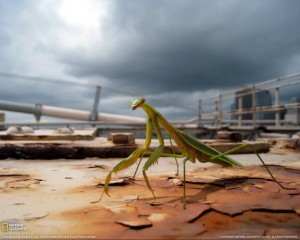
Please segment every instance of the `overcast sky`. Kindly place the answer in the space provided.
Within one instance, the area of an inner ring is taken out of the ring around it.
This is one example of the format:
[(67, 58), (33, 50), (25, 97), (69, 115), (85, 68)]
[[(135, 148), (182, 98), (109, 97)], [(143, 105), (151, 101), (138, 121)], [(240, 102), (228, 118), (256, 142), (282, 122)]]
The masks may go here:
[[(0, 0), (0, 72), (67, 80), (73, 80), (91, 83), (103, 86), (100, 104), (100, 111), (120, 114), (144, 116), (143, 112), (130, 112), (130, 101), (133, 96), (144, 96), (165, 115), (172, 119), (187, 119), (197, 116), (198, 99), (207, 97), (222, 91), (247, 85), (300, 71), (300, 33), (299, 29), (300, 17), (300, 0), (132, 0)], [(0, 76), (0, 100), (49, 105), (91, 110), (95, 89), (87, 87), (46, 82), (45, 80), (31, 81)], [(7, 120), (19, 118), (16, 114), (7, 113)]]

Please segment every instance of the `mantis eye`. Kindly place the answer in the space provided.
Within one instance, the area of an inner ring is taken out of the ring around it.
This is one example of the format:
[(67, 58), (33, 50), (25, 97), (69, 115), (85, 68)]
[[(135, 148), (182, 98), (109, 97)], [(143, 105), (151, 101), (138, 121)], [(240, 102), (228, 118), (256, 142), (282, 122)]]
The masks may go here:
[(140, 106), (145, 102), (145, 99), (143, 98), (134, 98), (131, 104), (132, 111), (133, 110), (134, 110)]

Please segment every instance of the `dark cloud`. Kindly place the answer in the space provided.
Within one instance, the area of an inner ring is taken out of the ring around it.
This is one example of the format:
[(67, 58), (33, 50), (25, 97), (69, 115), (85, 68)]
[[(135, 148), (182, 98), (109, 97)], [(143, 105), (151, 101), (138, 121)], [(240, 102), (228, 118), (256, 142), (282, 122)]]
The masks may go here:
[(90, 55), (86, 52), (77, 53), (75, 58), (71, 49), (59, 58), (67, 65), (66, 72), (77, 77), (99, 75), (125, 85), (129, 86), (138, 80), (142, 81), (143, 93), (158, 93), (179, 90), (189, 91), (197, 89), (202, 90), (216, 88), (221, 89), (230, 88), (271, 78), (285, 74), (293, 56), (299, 54), (300, 34), (296, 23), (300, 21), (299, 9), (300, 1), (200, 1), (195, 1), (132, 1), (113, 1), (110, 18), (105, 22), (105, 39), (92, 45), (89, 50), (95, 53)]
[[(0, 1), (0, 71), (46, 77), (81, 80), (103, 86), (100, 104), (101, 111), (134, 115), (143, 115), (143, 113), (132, 113), (129, 107), (131, 95), (143, 95), (170, 118), (188, 118), (197, 116), (197, 99), (209, 96), (223, 90), (235, 88), (295, 72), (299, 72), (300, 58), (300, 33), (298, 25), (300, 21), (300, 1), (286, 0), (254, 0), (250, 1), (234, 0), (171, 0), (127, 0), (89, 1), (85, 3), (95, 4), (94, 9), (104, 9), (104, 16), (95, 18), (99, 24), (98, 28), (90, 28), (80, 25), (89, 19), (89, 15), (78, 15), (79, 22), (70, 25), (60, 15), (61, 5), (65, 1), (57, 0), (33, 0)], [(1, 84), (0, 99), (33, 103), (39, 102), (45, 104), (91, 110), (95, 89), (78, 87), (70, 85), (58, 85), (47, 83), (37, 83), (0, 77)], [(284, 97), (289, 98), (289, 93), (297, 94), (294, 88), (284, 92)]]

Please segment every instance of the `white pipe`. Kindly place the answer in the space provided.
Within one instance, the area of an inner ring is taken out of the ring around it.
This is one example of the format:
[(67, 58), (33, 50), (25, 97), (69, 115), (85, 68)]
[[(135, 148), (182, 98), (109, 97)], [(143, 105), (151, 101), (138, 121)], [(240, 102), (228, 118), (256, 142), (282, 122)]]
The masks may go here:
[[(42, 105), (26, 104), (11, 102), (4, 101), (0, 101), (0, 109), (8, 111), (19, 112), (33, 114), (37, 114), (41, 116), (48, 116), (52, 117), (68, 119), (72, 119), (84, 121), (90, 121), (91, 112), (87, 111), (65, 108), (57, 107)], [(117, 114), (99, 113), (96, 120), (105, 122), (114, 123), (120, 123), (125, 122), (123, 123), (138, 124), (143, 124), (146, 122), (144, 118), (121, 115)]]
[[(71, 109), (67, 108), (63, 108), (47, 106), (43, 105), (41, 110), (41, 114), (45, 116), (48, 116), (60, 118), (74, 119), (84, 121), (89, 121), (91, 113), (87, 111)], [(145, 119), (143, 118), (126, 116), (124, 115), (113, 114), (103, 113), (99, 113), (97, 119), (98, 121), (111, 122), (120, 122), (141, 123), (145, 123)]]
[(143, 118), (138, 117), (134, 117), (123, 115), (113, 114), (103, 113), (99, 113), (98, 116), (98, 121), (110, 122), (118, 122), (135, 123), (141, 123), (145, 124), (146, 122), (147, 121)]
[(41, 109), (41, 115), (43, 116), (47, 116), (59, 118), (75, 119), (78, 120), (88, 121), (90, 114), (90, 112), (79, 110), (63, 108), (48, 106), (43, 105)]

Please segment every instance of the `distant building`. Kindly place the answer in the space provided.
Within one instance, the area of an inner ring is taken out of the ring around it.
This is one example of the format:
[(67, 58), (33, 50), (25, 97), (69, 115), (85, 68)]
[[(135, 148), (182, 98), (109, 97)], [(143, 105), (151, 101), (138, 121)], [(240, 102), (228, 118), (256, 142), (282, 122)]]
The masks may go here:
[[(252, 100), (253, 98), (252, 93), (252, 89), (250, 88), (246, 88), (244, 89), (236, 92), (235, 102), (231, 105), (231, 111), (235, 111), (239, 109), (239, 95), (242, 94), (246, 94), (242, 96), (242, 109), (245, 110), (251, 110), (252, 108)], [(272, 106), (272, 97), (270, 93), (270, 91), (266, 90), (258, 92), (257, 92), (255, 96), (256, 107), (261, 107)], [(257, 113), (256, 114), (256, 119), (259, 120), (274, 120), (275, 118), (275, 112), (259, 112)], [(251, 120), (253, 119), (253, 115), (254, 114), (251, 113), (247, 114), (240, 115), (242, 116), (242, 120)], [(283, 120), (285, 115), (286, 111), (282, 111), (280, 115), (281, 120)], [(232, 113), (231, 118), (235, 120), (238, 119), (238, 115)]]
[[(285, 118), (286, 121), (291, 123), (294, 124), (300, 125), (300, 108), (295, 108), (297, 109), (290, 109), (288, 110), (286, 115)], [(300, 97), (295, 97), (291, 99), (291, 103), (296, 103), (300, 104)]]

